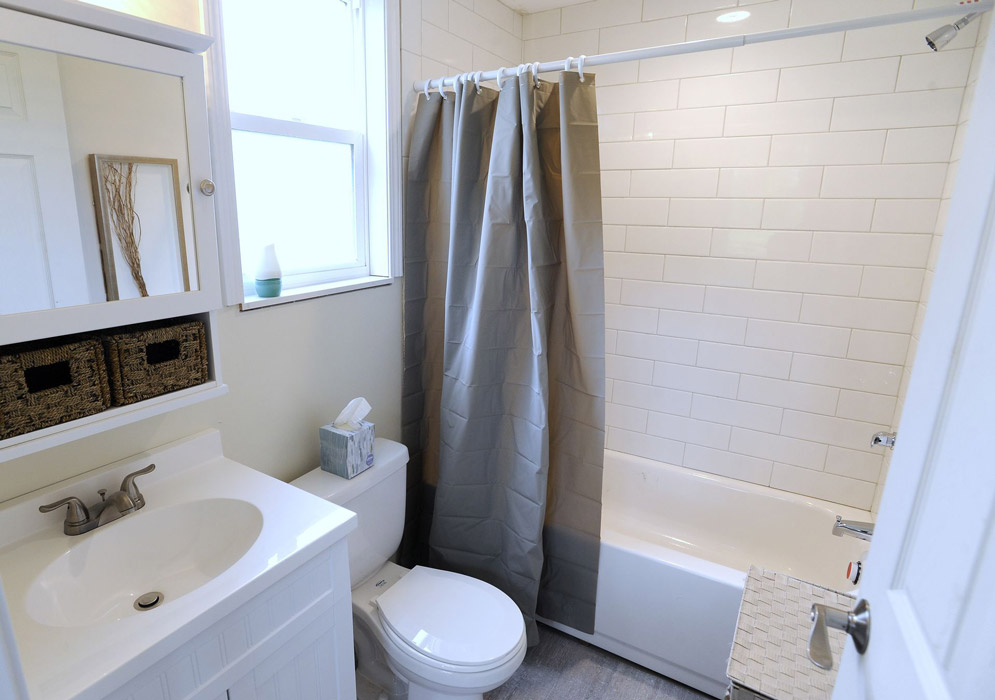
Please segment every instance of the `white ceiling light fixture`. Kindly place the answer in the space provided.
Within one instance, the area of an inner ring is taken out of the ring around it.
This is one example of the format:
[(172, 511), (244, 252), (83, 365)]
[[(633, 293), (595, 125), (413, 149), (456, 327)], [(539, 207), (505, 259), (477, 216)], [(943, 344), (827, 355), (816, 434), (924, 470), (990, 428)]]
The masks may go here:
[(724, 13), (715, 18), (717, 22), (726, 23), (732, 23), (744, 20), (752, 14), (749, 11), (741, 10)]

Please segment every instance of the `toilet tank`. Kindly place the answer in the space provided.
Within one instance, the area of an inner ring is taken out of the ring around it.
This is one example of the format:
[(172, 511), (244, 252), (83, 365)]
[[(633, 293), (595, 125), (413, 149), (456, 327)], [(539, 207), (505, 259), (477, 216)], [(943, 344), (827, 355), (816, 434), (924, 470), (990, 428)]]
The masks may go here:
[(377, 438), (374, 444), (374, 466), (351, 479), (345, 479), (317, 468), (290, 483), (295, 486), (356, 513), (358, 517), (358, 527), (348, 537), (349, 562), (352, 588), (374, 573), (396, 552), (401, 540), (404, 523), (406, 495), (406, 468), (408, 453), (406, 446), (393, 441)]

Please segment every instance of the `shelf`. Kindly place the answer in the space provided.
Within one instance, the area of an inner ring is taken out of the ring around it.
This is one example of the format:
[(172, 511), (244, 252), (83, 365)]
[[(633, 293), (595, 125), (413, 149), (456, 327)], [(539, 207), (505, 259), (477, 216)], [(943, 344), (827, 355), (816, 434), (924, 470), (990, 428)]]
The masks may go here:
[(50, 448), (133, 423), (171, 411), (225, 395), (228, 391), (227, 385), (217, 381), (210, 381), (204, 384), (174, 392), (134, 404), (112, 408), (96, 414), (0, 441), (0, 464)]

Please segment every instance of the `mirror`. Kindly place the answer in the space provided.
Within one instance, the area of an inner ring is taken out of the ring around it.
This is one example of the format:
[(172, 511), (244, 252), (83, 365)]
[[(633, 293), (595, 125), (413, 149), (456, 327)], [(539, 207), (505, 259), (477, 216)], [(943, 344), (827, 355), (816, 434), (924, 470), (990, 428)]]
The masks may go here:
[(0, 314), (10, 314), (197, 290), (197, 279), (183, 83), (179, 77), (0, 42)]

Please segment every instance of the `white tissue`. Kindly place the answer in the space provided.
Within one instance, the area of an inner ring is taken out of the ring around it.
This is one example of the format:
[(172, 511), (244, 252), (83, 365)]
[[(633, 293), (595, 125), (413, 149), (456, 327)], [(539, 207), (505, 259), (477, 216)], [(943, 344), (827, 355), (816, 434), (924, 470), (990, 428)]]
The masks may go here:
[(364, 397), (358, 397), (350, 401), (333, 422), (334, 426), (341, 429), (353, 431), (358, 429), (360, 421), (373, 409)]

